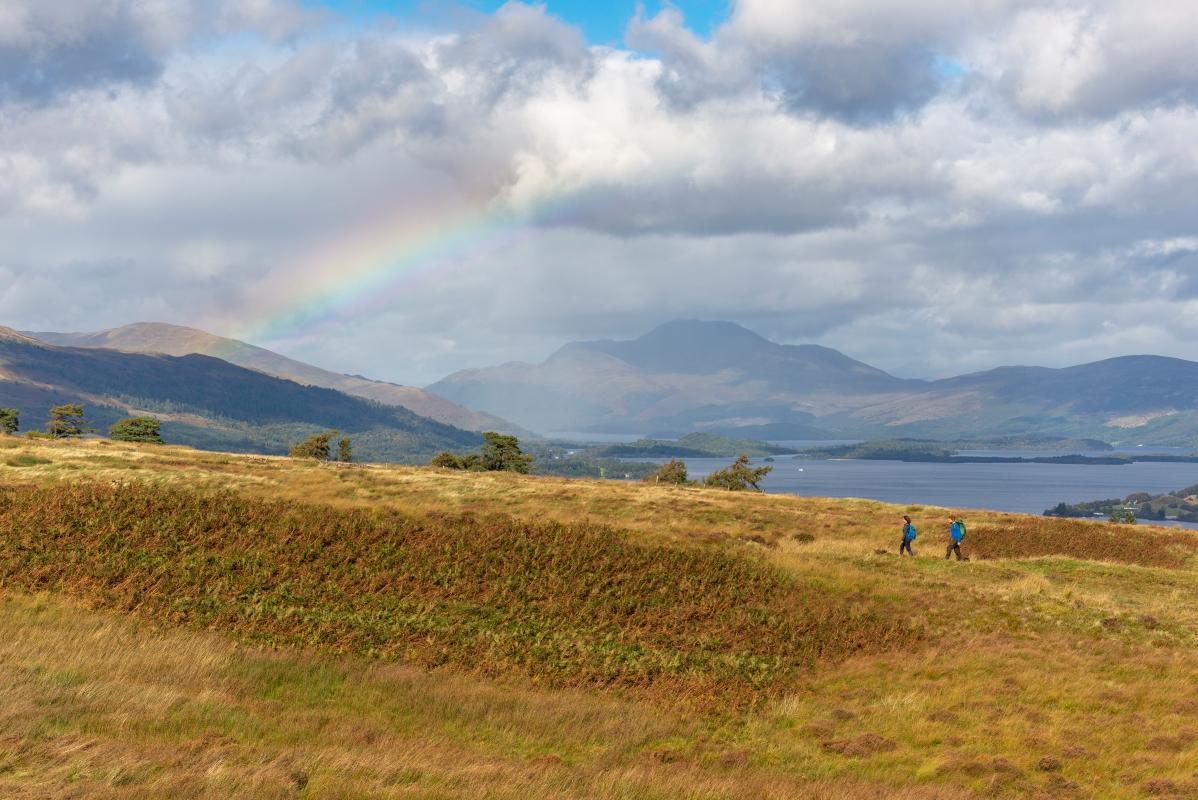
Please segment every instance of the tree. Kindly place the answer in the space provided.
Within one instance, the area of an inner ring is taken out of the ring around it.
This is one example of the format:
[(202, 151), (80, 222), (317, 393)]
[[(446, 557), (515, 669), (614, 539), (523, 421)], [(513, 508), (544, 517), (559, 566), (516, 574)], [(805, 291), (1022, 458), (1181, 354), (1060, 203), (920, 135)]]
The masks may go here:
[(0, 408), (0, 432), (4, 435), (12, 435), (16, 433), (19, 427), (19, 410), (10, 408)]
[(50, 408), (50, 414), (46, 428), (47, 434), (52, 438), (80, 438), (86, 433), (96, 433), (96, 429), (89, 427), (90, 421), (84, 420), (84, 404), (65, 404)]
[(481, 456), (483, 468), (489, 471), (510, 471), (526, 474), (534, 470), (530, 465), (535, 456), (523, 454), (520, 449), (517, 437), (491, 432), (483, 432), (485, 443), (481, 449)]
[(751, 467), (748, 455), (742, 454), (735, 462), (725, 469), (714, 472), (707, 476), (702, 482), (703, 486), (714, 488), (722, 488), (731, 491), (742, 491), (751, 488), (756, 491), (761, 491), (759, 484), (766, 474), (772, 471), (772, 466), (756, 468)]
[(668, 462), (664, 461), (655, 473), (644, 480), (660, 485), (690, 485), (694, 483), (688, 479), (688, 472), (684, 461), (671, 457)]
[(336, 429), (327, 433), (310, 435), (303, 443), (292, 446), (289, 452), (290, 457), (295, 458), (323, 461), (329, 460), (331, 456), (331, 440), (340, 433)]
[(342, 437), (338, 444), (338, 461), (348, 463), (353, 461), (351, 441), (349, 437)]
[(112, 440), (130, 442), (161, 444), (166, 444), (158, 432), (162, 424), (159, 420), (149, 417), (134, 417), (119, 420), (109, 428), (109, 435)]

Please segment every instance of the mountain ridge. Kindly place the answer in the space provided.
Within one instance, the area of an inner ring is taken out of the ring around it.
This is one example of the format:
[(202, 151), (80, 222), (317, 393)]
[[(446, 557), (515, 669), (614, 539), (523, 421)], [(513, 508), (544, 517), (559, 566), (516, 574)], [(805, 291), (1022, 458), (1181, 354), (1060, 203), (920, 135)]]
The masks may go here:
[(899, 378), (822, 345), (780, 345), (734, 323), (679, 320), (664, 324), (633, 340), (572, 342), (562, 346), (539, 365), (520, 362), (459, 371), (425, 388), (470, 408), (486, 410), (542, 432), (566, 430), (617, 433), (687, 432), (713, 430), (727, 436), (742, 428), (757, 438), (767, 429), (833, 438), (886, 438), (920, 436), (951, 439), (1033, 433), (1118, 440), (1129, 432), (1151, 444), (1198, 445), (1198, 362), (1153, 355), (1122, 356), (1064, 368), (1009, 366), (931, 381)]
[(532, 433), (493, 415), (465, 408), (423, 389), (332, 372), (235, 339), (218, 336), (199, 329), (165, 323), (141, 322), (113, 328), (84, 333), (20, 332), (26, 336), (53, 345), (83, 347), (102, 347), (137, 353), (162, 353), (178, 357), (193, 353), (215, 357), (230, 363), (308, 385), (331, 389), (389, 405), (407, 408), (417, 414), (467, 430), (490, 430), (527, 436)]
[(86, 405), (88, 418), (101, 430), (125, 415), (149, 414), (163, 420), (162, 437), (173, 443), (244, 452), (282, 453), (311, 433), (334, 428), (352, 436), (356, 454), (365, 460), (392, 461), (422, 461), (440, 449), (470, 449), (482, 443), (481, 435), (420, 416), (403, 407), (391, 406), (326, 388), (309, 386), (198, 353), (178, 356), (126, 352), (108, 348), (56, 346), (0, 326), (0, 406), (18, 408), (23, 431), (40, 424), (51, 406), (80, 402)]

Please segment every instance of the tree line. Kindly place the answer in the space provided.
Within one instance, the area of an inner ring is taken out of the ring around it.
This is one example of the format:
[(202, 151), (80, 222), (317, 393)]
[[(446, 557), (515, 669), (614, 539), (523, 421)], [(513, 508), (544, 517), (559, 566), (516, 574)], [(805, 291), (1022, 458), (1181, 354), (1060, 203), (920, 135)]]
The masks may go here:
[[(87, 433), (99, 433), (85, 417), (85, 408), (83, 404), (66, 404), (51, 407), (44, 432), (30, 429), (25, 435), (30, 438), (65, 439), (83, 438)], [(297, 458), (349, 462), (353, 460), (352, 445), (349, 437), (343, 437), (338, 441), (335, 457), (332, 451), (332, 440), (340, 431), (334, 430), (327, 433), (310, 435), (307, 440), (290, 448), (290, 457)], [(166, 444), (160, 433), (162, 422), (152, 417), (139, 416), (120, 419), (108, 428), (109, 438), (116, 441), (155, 444)], [(20, 429), (20, 409), (0, 408), (0, 434), (8, 436), (17, 435)]]
[[(84, 404), (63, 404), (50, 409), (44, 432), (35, 430), (26, 431), (26, 437), (33, 438), (66, 439), (81, 438), (88, 433), (98, 433), (97, 429), (90, 427), (90, 421), (85, 419)], [(162, 422), (151, 417), (131, 417), (118, 420), (109, 427), (109, 438), (118, 441), (164, 444), (159, 432)], [(12, 408), (0, 408), (0, 433), (10, 436), (18, 433), (20, 426), (19, 410)]]
[[(429, 461), (429, 467), (469, 471), (509, 471), (525, 474), (538, 470), (531, 465), (535, 457), (521, 452), (517, 437), (493, 432), (484, 432), (485, 443), (478, 453), (459, 455), (444, 450)], [(771, 470), (772, 466), (752, 467), (748, 454), (742, 454), (728, 467), (715, 471), (700, 481), (690, 480), (685, 462), (673, 457), (661, 464), (657, 470), (643, 481), (660, 485), (699, 486), (736, 491), (762, 491), (759, 484)]]
[[(532, 466), (535, 456), (521, 452), (518, 437), (492, 432), (483, 432), (484, 443), (479, 452), (462, 455), (441, 451), (427, 463), (431, 467), (470, 471), (508, 471), (526, 475), (538, 470)], [(761, 491), (760, 482), (772, 470), (772, 466), (752, 467), (748, 454), (742, 454), (728, 467), (714, 472), (699, 481), (689, 479), (686, 464), (673, 456), (643, 481), (661, 485), (698, 486), (736, 491)], [(64, 404), (50, 409), (45, 432), (30, 431), (25, 434), (31, 438), (69, 439), (97, 432), (86, 418), (83, 404)], [(321, 461), (353, 462), (352, 439), (343, 435), (337, 442), (334, 454), (333, 441), (341, 432), (332, 430), (326, 433), (312, 434), (304, 441), (291, 447), (289, 453), (292, 458)], [(158, 444), (166, 444), (159, 433), (162, 422), (150, 416), (122, 418), (109, 427), (109, 438), (116, 441)], [(0, 408), (0, 434), (15, 435), (19, 429), (19, 409)]]

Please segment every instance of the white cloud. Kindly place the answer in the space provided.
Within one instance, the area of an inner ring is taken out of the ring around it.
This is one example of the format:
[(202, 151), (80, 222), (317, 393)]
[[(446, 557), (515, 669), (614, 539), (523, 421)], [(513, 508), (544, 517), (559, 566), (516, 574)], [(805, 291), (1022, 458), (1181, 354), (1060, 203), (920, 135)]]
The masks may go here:
[[(444, 32), (346, 26), (289, 3), (101, 0), (46, 4), (18, 1), (0, 14), (0, 233), (8, 245), (1, 264), (0, 309), (9, 324), (34, 329), (107, 327), (150, 317), (228, 332), (250, 331), (342, 273), (349, 285), (371, 235), (414, 216), (440, 232), (435, 269), (404, 260), (394, 283), (364, 282), (335, 324), (285, 334), (278, 345), (334, 369), (425, 384), (456, 368), (543, 355), (570, 337), (634, 335), (672, 317), (732, 318), (780, 340), (820, 340), (880, 366), (918, 375), (969, 371), (1010, 361), (1058, 364), (1144, 348), (1191, 356), (1194, 336), (1186, 315), (1197, 295), (1198, 69), (1189, 51), (1198, 35), (1198, 9), (1183, 2), (922, 2), (741, 0), (709, 41), (693, 36), (675, 10), (632, 21), (628, 35), (645, 53), (586, 47), (578, 31), (518, 2)], [(483, 243), (454, 230), (455, 218), (491, 213), (518, 233)]]

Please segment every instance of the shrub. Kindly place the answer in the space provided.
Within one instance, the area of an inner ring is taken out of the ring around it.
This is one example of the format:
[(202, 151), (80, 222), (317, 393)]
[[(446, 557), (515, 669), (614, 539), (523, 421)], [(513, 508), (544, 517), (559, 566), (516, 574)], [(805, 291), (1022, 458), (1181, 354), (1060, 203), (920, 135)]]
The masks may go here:
[(761, 491), (759, 484), (766, 474), (772, 471), (773, 466), (767, 466), (756, 468), (750, 467), (749, 455), (740, 455), (735, 462), (724, 469), (711, 473), (702, 482), (703, 487), (722, 488), (731, 491), (741, 491), (749, 489)]
[(463, 456), (458, 456), (449, 451), (443, 451), (428, 461), (428, 466), (459, 470), (478, 471), (485, 471), (481, 457), (477, 454), (470, 454)]
[(160, 444), (165, 444), (158, 431), (162, 423), (154, 418), (146, 417), (134, 417), (120, 420), (109, 427), (109, 435), (111, 439), (119, 441)]

